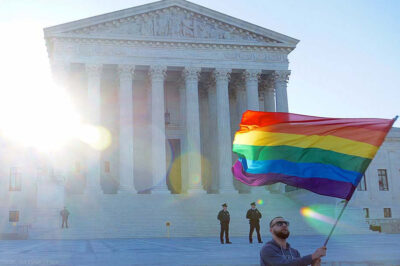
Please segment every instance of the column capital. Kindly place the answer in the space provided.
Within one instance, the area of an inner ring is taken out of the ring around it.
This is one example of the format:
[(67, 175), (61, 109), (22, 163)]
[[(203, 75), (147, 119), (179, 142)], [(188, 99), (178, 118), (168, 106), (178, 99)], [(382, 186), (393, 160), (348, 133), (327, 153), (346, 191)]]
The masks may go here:
[(125, 64), (122, 64), (118, 65), (118, 73), (120, 78), (127, 78), (132, 79), (134, 74), (135, 66), (133, 65)]
[(89, 63), (85, 65), (86, 71), (88, 75), (93, 76), (100, 76), (102, 71), (102, 64), (96, 63)]
[(227, 81), (229, 82), (232, 70), (227, 68), (216, 68), (214, 71), (214, 76), (215, 74), (216, 81)]
[(183, 76), (186, 82), (190, 81), (197, 82), (198, 82), (199, 78), (200, 78), (201, 68), (195, 67), (185, 67), (182, 73)]
[(279, 83), (285, 82), (283, 83), (288, 83), (290, 74), (291, 74), (291, 71), (287, 70), (281, 70), (277, 71), (273, 71), (275, 72), (271, 75), (273, 75), (275, 83), (276, 82), (281, 82)]
[(152, 81), (164, 81), (164, 80), (166, 76), (167, 67), (166, 66), (158, 65), (152, 65), (154, 66), (150, 66), (150, 68), (149, 73)]
[(70, 63), (66, 61), (54, 60), (51, 63), (51, 69), (53, 76), (54, 81), (58, 84), (61, 85), (67, 86), (68, 81), (68, 77), (70, 70)]
[(247, 82), (248, 81), (259, 81), (260, 79), (262, 70), (256, 69), (246, 69), (244, 72), (244, 76)]
[(274, 86), (275, 80), (276, 80), (275, 75), (271, 74), (272, 75), (268, 75), (265, 79), (261, 79), (260, 82), (260, 91), (263, 90), (274, 90)]
[(70, 66), (71, 66), (70, 62), (58, 60), (55, 60), (51, 61), (51, 69), (55, 72), (68, 72), (70, 70)]

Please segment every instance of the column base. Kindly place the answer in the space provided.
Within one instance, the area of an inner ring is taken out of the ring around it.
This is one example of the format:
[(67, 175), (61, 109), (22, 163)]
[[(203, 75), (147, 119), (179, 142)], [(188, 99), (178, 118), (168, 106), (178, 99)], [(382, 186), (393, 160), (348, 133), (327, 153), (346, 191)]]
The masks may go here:
[(267, 190), (266, 186), (255, 186), (257, 187), (252, 187), (251, 190), (251, 192), (249, 193), (254, 194), (260, 193), (265, 194), (270, 194), (270, 192), (271, 191)]
[(88, 187), (90, 188), (86, 188), (84, 193), (87, 194), (97, 195), (101, 195), (104, 194), (102, 188), (100, 187)]
[(155, 188), (151, 190), (151, 194), (171, 194), (171, 193), (168, 189), (162, 188)]
[(207, 194), (207, 193), (204, 189), (200, 188), (191, 188), (187, 190), (186, 193), (187, 194)]
[(271, 194), (284, 194), (285, 192), (285, 184), (278, 183), (276, 184), (270, 185), (268, 189), (269, 190)]
[(238, 191), (233, 188), (222, 188), (224, 189), (219, 189), (219, 194), (238, 194)]
[(120, 194), (137, 194), (137, 191), (135, 189), (131, 188), (120, 188), (117, 193)]

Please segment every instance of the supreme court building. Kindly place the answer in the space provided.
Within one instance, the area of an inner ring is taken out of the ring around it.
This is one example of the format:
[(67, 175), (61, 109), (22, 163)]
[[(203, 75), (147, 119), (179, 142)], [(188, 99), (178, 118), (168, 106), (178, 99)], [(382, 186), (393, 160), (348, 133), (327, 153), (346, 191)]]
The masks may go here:
[[(0, 208), (6, 220), (0, 221), (4, 232), (16, 232), (18, 227), (29, 232), (30, 238), (159, 237), (165, 235), (167, 221), (172, 236), (217, 236), (219, 230), (216, 215), (222, 203), (227, 202), (231, 213), (231, 235), (246, 235), (248, 228), (244, 215), (251, 201), (258, 201), (260, 210), (263, 214), (262, 226), (266, 235), (266, 223), (274, 216), (283, 215), (292, 221), (294, 234), (318, 234), (299, 214), (299, 208), (317, 202), (325, 204), (327, 212), (334, 216), (341, 203), (338, 199), (319, 196), (304, 190), (295, 190), (281, 184), (265, 187), (251, 188), (234, 180), (230, 169), (236, 158), (232, 151), (232, 141), (244, 110), (288, 112), (287, 86), (290, 74), (288, 56), (296, 47), (298, 40), (223, 14), (184, 0), (164, 0), (140, 6), (46, 28), (44, 32), (49, 59), (56, 82), (67, 89), (87, 124), (100, 128), (107, 137), (103, 146), (96, 148), (78, 140), (70, 145), (61, 158), (38, 158), (28, 153), (24, 158), (30, 162), (27, 168), (25, 160), (18, 163), (7, 162), (3, 170), (3, 185), (14, 176), (20, 176), (19, 189), (7, 191), (7, 201)], [(391, 218), (400, 218), (400, 207), (394, 204), (399, 190), (400, 132), (392, 130), (390, 142), (385, 143), (378, 156), (394, 156), (391, 162), (378, 159), (382, 166), (372, 164), (369, 170), (372, 178), (377, 170), (388, 169), (385, 173), (392, 187), (386, 201), (390, 206), (383, 207), (375, 202), (382, 196), (361, 196), (355, 195), (355, 203), (348, 208), (348, 218), (355, 227), (341, 232), (369, 233), (363, 214), (368, 207), (368, 218), (379, 218), (380, 208), (391, 208)], [(59, 210), (66, 205), (71, 213), (69, 230), (60, 230)], [(33, 157), (40, 167), (32, 163)], [(369, 207), (368, 200), (376, 205)]]

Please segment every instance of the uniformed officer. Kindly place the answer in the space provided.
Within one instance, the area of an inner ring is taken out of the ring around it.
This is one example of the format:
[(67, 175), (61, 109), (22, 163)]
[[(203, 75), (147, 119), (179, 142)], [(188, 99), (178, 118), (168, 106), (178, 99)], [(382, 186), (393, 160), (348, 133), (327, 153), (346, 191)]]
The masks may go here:
[(226, 244), (231, 244), (233, 243), (229, 241), (229, 229), (230, 215), (227, 209), (227, 205), (225, 202), (223, 205), (222, 203), (223, 210), (220, 211), (217, 218), (220, 222), (221, 226), (220, 237), (221, 244), (224, 244), (223, 236), (225, 232), (225, 236)]
[(68, 227), (68, 218), (70, 213), (69, 212), (65, 206), (64, 209), (60, 211), (60, 215), (62, 218), (62, 228), (64, 228), (64, 223), (66, 226), (67, 229)]
[(249, 219), (250, 227), (249, 238), (249, 242), (252, 243), (252, 237), (254, 230), (255, 229), (256, 229), (258, 241), (258, 243), (263, 243), (261, 239), (260, 231), (260, 227), (259, 220), (260, 220), (262, 216), (261, 214), (256, 207), (256, 206), (255, 202), (252, 202), (251, 205), (251, 210), (250, 208), (247, 212), (246, 218)]

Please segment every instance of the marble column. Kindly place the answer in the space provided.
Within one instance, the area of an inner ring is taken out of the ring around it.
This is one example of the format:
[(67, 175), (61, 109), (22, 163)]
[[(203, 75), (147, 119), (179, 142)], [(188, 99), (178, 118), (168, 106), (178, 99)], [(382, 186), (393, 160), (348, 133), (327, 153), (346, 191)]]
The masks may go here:
[(185, 127), (186, 129), (186, 96), (185, 83), (181, 78), (178, 84), (179, 88), (179, 95), (180, 105), (179, 109), (180, 113), (180, 127), (183, 133), (181, 137), (181, 171), (182, 189), (182, 193), (183, 193), (187, 192), (188, 188), (188, 172), (186, 151), (187, 141)]
[[(52, 61), (51, 64), (52, 75), (55, 85), (66, 90), (69, 93), (71, 93), (70, 88), (69, 78), (70, 72), (70, 62), (60, 61)], [(73, 170), (77, 161), (81, 163), (85, 161), (85, 154), (80, 152), (73, 157), (68, 164), (63, 164), (62, 171), (67, 179), (75, 177), (75, 173)], [(62, 189), (62, 193), (58, 195), (62, 198), (62, 202), (64, 202), (64, 189)], [(79, 145), (86, 146), (80, 143)]]
[[(275, 71), (273, 74), (275, 91), (276, 101), (276, 112), (288, 112), (288, 104), (287, 89), (287, 85), (290, 73), (291, 72), (287, 70), (285, 71)], [(274, 193), (281, 193), (281, 194), (285, 193), (285, 187), (286, 185), (282, 183), (279, 183), (269, 186), (269, 190)]]
[(232, 162), (232, 147), (230, 123), (229, 98), (228, 91), (228, 87), (231, 69), (216, 69), (215, 72), (216, 85), (217, 107), (217, 124), (218, 146), (218, 153), (219, 163), (218, 167), (219, 185), (219, 193), (232, 193), (236, 192), (233, 186), (233, 177), (231, 172)]
[(270, 75), (263, 83), (264, 97), (264, 111), (269, 112), (274, 112), (276, 111), (275, 102), (275, 96), (274, 81), (274, 77)]
[(185, 80), (186, 94), (186, 130), (187, 134), (188, 168), (190, 170), (188, 174), (188, 193), (195, 193), (204, 192), (201, 181), (201, 161), (200, 126), (199, 101), (198, 85), (201, 68), (186, 67), (183, 72)]
[(246, 70), (244, 73), (246, 82), (246, 86), (247, 104), (247, 110), (259, 111), (259, 103), (258, 88), (258, 84), (259, 78), (261, 74), (261, 70)]
[[(258, 82), (260, 78), (261, 72), (261, 70), (246, 70), (244, 74), (245, 75), (246, 85), (247, 106), (247, 110), (259, 111), (259, 107)], [(256, 187), (251, 187), (251, 192), (254, 193), (266, 193), (265, 186), (258, 186)]]
[(70, 64), (69, 62), (61, 61), (52, 61), (51, 65), (53, 77), (55, 84), (60, 87), (69, 89), (68, 88), (69, 82)]
[(284, 71), (275, 71), (273, 75), (274, 75), (275, 81), (276, 104), (276, 111), (279, 112), (288, 112), (288, 105), (287, 88), (288, 78), (289, 80), (290, 71), (286, 70)]
[[(247, 106), (246, 91), (244, 87), (245, 86), (238, 86), (236, 90), (237, 107), (238, 113), (237, 123), (240, 124), (243, 113), (247, 110)], [(239, 185), (240, 193), (250, 193), (251, 189), (251, 187), (245, 184), (240, 182), (240, 187)]]
[(136, 193), (134, 185), (134, 140), (133, 101), (133, 80), (134, 66), (130, 65), (118, 65), (119, 81), (119, 121), (120, 125), (119, 134), (119, 165), (120, 187), (121, 191)]
[(209, 127), (208, 126), (209, 134), (209, 151), (208, 151), (211, 168), (211, 190), (213, 193), (218, 190), (220, 181), (218, 177), (219, 175), (218, 141), (218, 137), (215, 131), (217, 127), (217, 103), (216, 96), (215, 77), (212, 75), (208, 84), (208, 105), (209, 111), (208, 115)]
[(164, 80), (166, 76), (166, 66), (150, 66), (151, 84), (151, 97), (152, 123), (151, 127), (152, 141), (152, 167), (153, 193), (170, 193), (167, 186), (166, 179), (167, 175), (166, 162), (166, 145), (165, 122), (165, 110), (164, 87)]
[[(101, 80), (102, 64), (86, 64), (86, 68), (88, 85), (88, 118), (91, 125), (96, 126), (100, 126), (101, 120)], [(93, 148), (89, 148), (87, 160), (87, 192), (102, 193), (100, 182), (101, 172), (101, 151), (97, 150)]]

